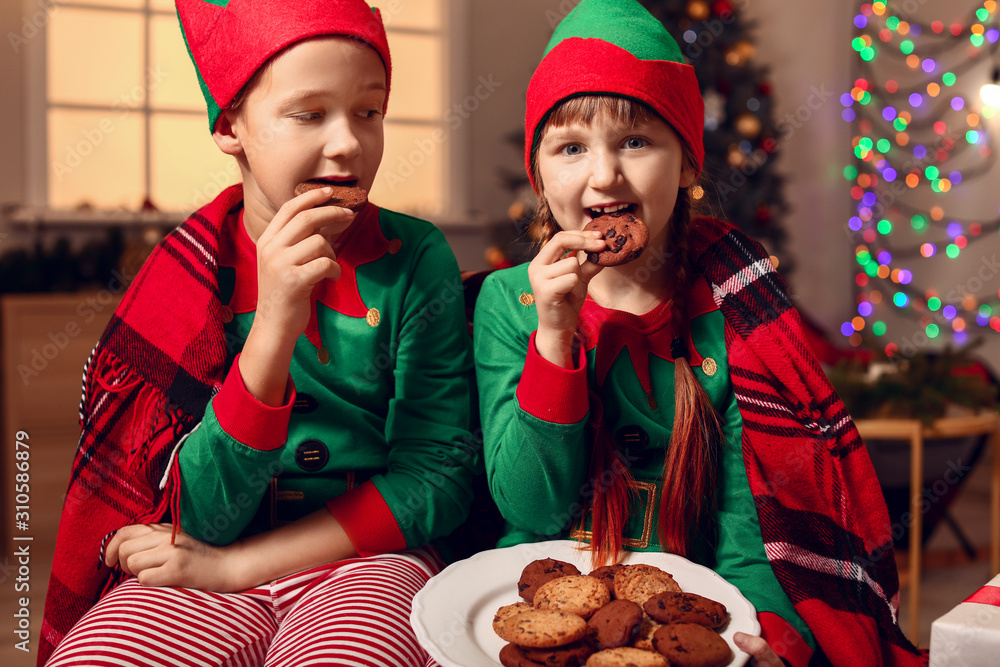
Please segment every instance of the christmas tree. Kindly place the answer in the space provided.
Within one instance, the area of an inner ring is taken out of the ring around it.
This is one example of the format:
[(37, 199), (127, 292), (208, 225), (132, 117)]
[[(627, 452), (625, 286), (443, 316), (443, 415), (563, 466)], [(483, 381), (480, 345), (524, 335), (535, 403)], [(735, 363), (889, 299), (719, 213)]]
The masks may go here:
[[(694, 67), (705, 103), (705, 159), (703, 175), (694, 193), (699, 211), (731, 222), (763, 244), (782, 273), (788, 274), (792, 263), (785, 253), (785, 232), (781, 222), (787, 208), (782, 193), (782, 182), (775, 165), (781, 130), (773, 116), (771, 91), (766, 69), (755, 61), (755, 49), (751, 27), (743, 20), (730, 0), (643, 0), (642, 4), (661, 21), (676, 40), (689, 64)], [(521, 231), (530, 220), (535, 201), (526, 177), (521, 173), (505, 175), (505, 185), (517, 195), (508, 213)], [(508, 262), (518, 263), (531, 255), (531, 244), (523, 239), (503, 238), (502, 230), (493, 241), (504, 250)], [(523, 134), (510, 137), (513, 146), (523, 147)], [(500, 258), (493, 247), (494, 258)]]

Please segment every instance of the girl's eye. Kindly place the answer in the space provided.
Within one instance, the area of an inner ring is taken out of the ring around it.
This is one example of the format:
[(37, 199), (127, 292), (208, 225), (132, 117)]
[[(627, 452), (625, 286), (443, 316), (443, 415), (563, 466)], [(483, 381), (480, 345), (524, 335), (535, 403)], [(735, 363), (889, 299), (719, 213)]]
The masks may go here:
[(370, 109), (364, 110), (358, 114), (365, 118), (372, 118), (381, 115), (381, 109)]
[(638, 137), (632, 137), (627, 139), (625, 143), (625, 147), (632, 150), (639, 149), (643, 148), (646, 144), (646, 140)]
[(308, 121), (317, 119), (320, 117), (320, 113), (310, 112), (306, 113), (296, 114), (292, 116), (293, 119), (299, 121)]
[(583, 153), (583, 147), (579, 144), (568, 144), (561, 149), (561, 151), (564, 155), (571, 156), (575, 156), (579, 155)]

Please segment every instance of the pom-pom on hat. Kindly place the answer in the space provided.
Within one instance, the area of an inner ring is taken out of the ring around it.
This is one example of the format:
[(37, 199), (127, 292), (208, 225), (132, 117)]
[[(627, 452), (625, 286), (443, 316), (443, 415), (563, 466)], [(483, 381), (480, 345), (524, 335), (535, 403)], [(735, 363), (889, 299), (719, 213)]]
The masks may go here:
[(534, 182), (531, 157), (548, 114), (563, 100), (587, 94), (605, 94), (618, 95), (641, 101), (659, 113), (677, 132), (692, 154), (700, 172), (704, 158), (703, 134), (704, 122), (704, 104), (693, 68), (685, 63), (679, 46), (660, 22), (635, 0), (583, 0), (560, 22), (548, 44), (544, 58), (534, 72), (528, 88), (525, 127), (525, 164), (534, 189), (538, 191), (538, 184)]
[(291, 2), (284, 0), (176, 0), (176, 7), (186, 45), (196, 69), (200, 85), (208, 107), (210, 130), (214, 130), (218, 117), (255, 73), (267, 60), (285, 48), (305, 39), (325, 35), (339, 35), (358, 39), (369, 45), (379, 54), (385, 67), (387, 92), (390, 83), (391, 65), (388, 44), (380, 12), (360, 0), (303, 0)]

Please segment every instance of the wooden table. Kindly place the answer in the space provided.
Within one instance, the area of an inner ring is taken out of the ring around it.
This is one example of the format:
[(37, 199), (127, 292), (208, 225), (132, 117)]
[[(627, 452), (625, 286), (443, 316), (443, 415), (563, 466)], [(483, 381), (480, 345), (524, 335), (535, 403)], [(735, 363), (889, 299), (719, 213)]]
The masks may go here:
[(911, 448), (911, 495), (910, 512), (911, 516), (909, 557), (910, 605), (908, 633), (912, 641), (917, 642), (919, 638), (919, 609), (922, 560), (922, 514), (920, 510), (923, 485), (924, 451), (924, 441), (928, 439), (965, 437), (979, 435), (989, 435), (989, 448), (992, 454), (990, 512), (991, 536), (990, 561), (990, 577), (1000, 573), (1000, 416), (994, 411), (973, 416), (941, 418), (927, 428), (917, 419), (884, 419), (856, 420), (855, 424), (864, 440), (896, 440), (909, 441)]

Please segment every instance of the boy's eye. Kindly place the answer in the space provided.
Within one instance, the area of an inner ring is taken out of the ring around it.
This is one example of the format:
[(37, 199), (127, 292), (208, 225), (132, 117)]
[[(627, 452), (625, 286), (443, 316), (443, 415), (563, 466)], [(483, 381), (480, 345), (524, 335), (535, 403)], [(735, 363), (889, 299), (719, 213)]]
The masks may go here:
[(306, 113), (294, 114), (291, 117), (295, 120), (302, 121), (306, 121), (318, 119), (320, 116), (320, 114), (315, 112), (310, 112)]
[(579, 144), (569, 144), (563, 147), (560, 152), (568, 156), (575, 156), (579, 155), (583, 153), (583, 147)]
[(646, 144), (646, 140), (642, 138), (638, 137), (632, 137), (627, 139), (625, 143), (625, 147), (632, 150), (643, 148)]
[(381, 115), (381, 109), (371, 108), (373, 109), (367, 109), (360, 112), (359, 115), (365, 118), (372, 118)]

